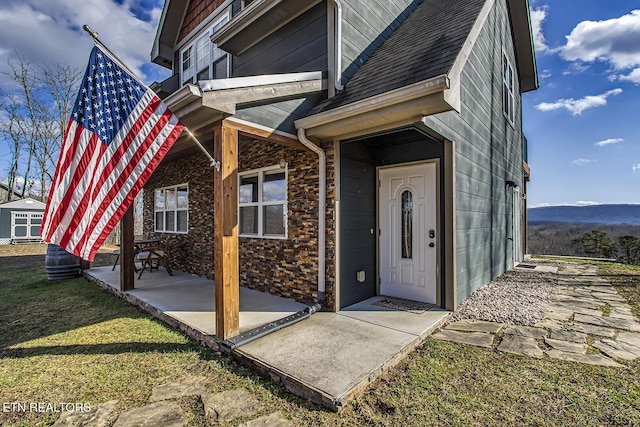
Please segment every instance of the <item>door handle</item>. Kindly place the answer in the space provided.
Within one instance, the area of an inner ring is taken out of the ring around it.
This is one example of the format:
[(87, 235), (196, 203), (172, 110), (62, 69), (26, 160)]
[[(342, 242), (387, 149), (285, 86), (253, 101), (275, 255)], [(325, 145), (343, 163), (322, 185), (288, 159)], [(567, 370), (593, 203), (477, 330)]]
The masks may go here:
[(433, 238), (431, 239), (435, 238), (435, 232), (432, 228), (432, 230), (429, 230), (429, 238)]

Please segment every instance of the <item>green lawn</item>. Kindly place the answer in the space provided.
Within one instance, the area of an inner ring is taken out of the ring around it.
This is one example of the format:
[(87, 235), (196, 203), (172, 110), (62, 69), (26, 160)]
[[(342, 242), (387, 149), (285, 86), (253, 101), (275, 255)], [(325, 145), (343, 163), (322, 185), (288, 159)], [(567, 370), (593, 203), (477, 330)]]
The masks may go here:
[[(640, 362), (627, 363), (624, 369), (602, 368), (548, 359), (539, 360), (509, 355), (479, 348), (430, 340), (337, 415), (292, 396), (279, 387), (239, 366), (231, 359), (206, 349), (83, 279), (48, 282), (44, 270), (44, 246), (30, 245), (28, 247), (0, 246), (0, 404), (8, 402), (86, 402), (93, 405), (115, 399), (119, 400), (118, 412), (147, 404), (153, 386), (179, 380), (190, 375), (203, 375), (209, 378), (211, 392), (241, 387), (248, 388), (264, 405), (263, 414), (279, 410), (296, 425), (338, 426), (357, 425), (399, 426), (452, 425), (640, 425)], [(640, 270), (609, 265), (601, 268), (602, 274), (617, 279), (637, 308)], [(3, 412), (0, 406), (0, 425), (51, 425), (58, 414)], [(206, 425), (201, 402), (195, 398), (179, 400), (192, 426)], [(99, 254), (97, 264), (108, 264), (113, 261), (109, 254)], [(228, 425), (238, 425), (242, 419)]]

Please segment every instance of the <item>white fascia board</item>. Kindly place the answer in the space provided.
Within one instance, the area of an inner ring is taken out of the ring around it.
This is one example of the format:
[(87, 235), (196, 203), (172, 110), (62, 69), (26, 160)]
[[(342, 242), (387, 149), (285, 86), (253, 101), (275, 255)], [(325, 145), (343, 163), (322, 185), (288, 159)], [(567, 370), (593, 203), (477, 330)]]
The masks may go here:
[(326, 90), (327, 84), (326, 79), (322, 79), (322, 72), (309, 72), (305, 73), (297, 73), (222, 79), (204, 81), (200, 82), (200, 86), (188, 84), (178, 90), (165, 99), (165, 103), (169, 109), (181, 117), (202, 108), (209, 108), (225, 114), (231, 115), (235, 114), (237, 105), (245, 103), (284, 97), (308, 94)]
[(461, 90), (460, 86), (462, 71), (470, 55), (490, 12), (495, 4), (495, 0), (486, 1), (459, 52), (454, 63), (451, 68), (448, 74), (451, 82), (451, 87), (444, 92), (444, 99), (453, 107), (455, 111), (460, 112), (461, 106)]
[(444, 91), (450, 87), (449, 77), (444, 74), (423, 81), (358, 101), (330, 110), (299, 119), (294, 122), (296, 128), (310, 129), (316, 127), (343, 120), (367, 113), (403, 103)]
[[(257, 76), (239, 77), (201, 81), (199, 81), (200, 88), (205, 92), (228, 89), (233, 89), (249, 87), (275, 85), (273, 84), (291, 83), (315, 80), (322, 80), (322, 71), (315, 72), (291, 73), (283, 74), (261, 75)], [(323, 85), (326, 86), (326, 81)]]

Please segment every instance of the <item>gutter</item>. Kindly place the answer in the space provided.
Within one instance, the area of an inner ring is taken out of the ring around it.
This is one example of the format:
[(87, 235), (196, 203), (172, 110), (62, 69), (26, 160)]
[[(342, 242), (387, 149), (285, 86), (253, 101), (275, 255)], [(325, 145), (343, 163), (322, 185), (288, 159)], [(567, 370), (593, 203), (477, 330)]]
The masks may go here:
[[(402, 112), (407, 113), (402, 118), (414, 118), (450, 110), (452, 105), (444, 99), (444, 94), (451, 86), (449, 77), (445, 74), (437, 76), (406, 86), (376, 95), (325, 111), (301, 118), (295, 121), (295, 125), (298, 129), (304, 128), (307, 134), (322, 139), (344, 137), (348, 133), (340, 132), (342, 128), (351, 125), (353, 129), (369, 132), (373, 126), (368, 121), (376, 117), (384, 117), (386, 113), (393, 113), (397, 115)], [(432, 97), (426, 101), (423, 98), (442, 93), (441, 97), (437, 99)], [(431, 107), (434, 111), (425, 111)]]
[(318, 155), (319, 169), (318, 222), (318, 299), (318, 303), (321, 307), (325, 303), (326, 297), (325, 269), (326, 261), (326, 153), (319, 147), (308, 139), (306, 136), (304, 128), (298, 128), (298, 137), (301, 143)]

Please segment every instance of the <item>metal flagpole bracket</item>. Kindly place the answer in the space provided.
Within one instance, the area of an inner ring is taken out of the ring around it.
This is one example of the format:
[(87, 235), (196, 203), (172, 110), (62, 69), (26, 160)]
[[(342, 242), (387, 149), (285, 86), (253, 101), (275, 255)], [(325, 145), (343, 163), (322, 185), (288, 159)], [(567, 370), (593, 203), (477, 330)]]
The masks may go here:
[(190, 130), (186, 127), (184, 127), (184, 129), (193, 140), (196, 144), (201, 150), (209, 159), (212, 167), (215, 167), (217, 172), (220, 172), (220, 168), (221, 166), (220, 161), (215, 160), (204, 147)]

